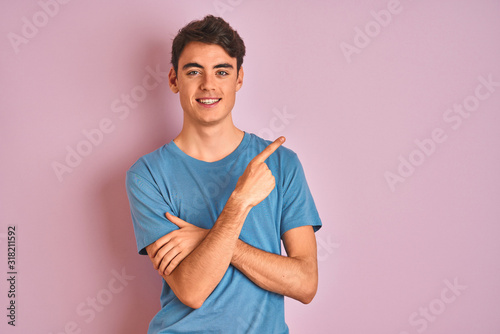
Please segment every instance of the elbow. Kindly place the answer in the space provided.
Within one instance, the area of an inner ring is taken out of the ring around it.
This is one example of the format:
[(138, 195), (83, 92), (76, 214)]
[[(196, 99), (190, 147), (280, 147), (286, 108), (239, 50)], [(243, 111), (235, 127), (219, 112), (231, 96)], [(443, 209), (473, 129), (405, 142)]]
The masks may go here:
[(317, 283), (315, 284), (307, 284), (307, 287), (305, 287), (298, 299), (301, 303), (305, 304), (309, 304), (314, 298), (316, 294), (317, 290)]
[(309, 274), (303, 276), (300, 283), (300, 288), (295, 291), (299, 291), (299, 295), (297, 296), (297, 300), (304, 304), (309, 304), (314, 298), (316, 294), (318, 287), (318, 274), (316, 270), (312, 270)]
[(207, 297), (200, 294), (195, 293), (191, 290), (187, 290), (181, 291), (174, 291), (174, 292), (179, 300), (185, 305), (193, 309), (197, 309), (201, 308), (205, 301)]
[(189, 280), (181, 276), (175, 275), (175, 271), (170, 275), (161, 275), (165, 280), (181, 303), (193, 309), (197, 309), (201, 308), (205, 301), (208, 297), (210, 295), (211, 291), (210, 292), (195, 284), (188, 284)]
[(192, 296), (186, 297), (188, 296), (181, 298), (179, 296), (179, 300), (185, 305), (193, 309), (200, 309), (203, 304), (205, 300), (204, 298), (193, 298)]

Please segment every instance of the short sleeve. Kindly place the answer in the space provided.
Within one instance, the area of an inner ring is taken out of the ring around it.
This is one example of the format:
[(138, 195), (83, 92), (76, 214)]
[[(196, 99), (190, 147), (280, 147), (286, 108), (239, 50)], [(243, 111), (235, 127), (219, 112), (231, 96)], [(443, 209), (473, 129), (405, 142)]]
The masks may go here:
[(308, 186), (302, 166), (296, 154), (294, 153), (284, 162), (285, 170), (283, 178), (283, 206), (280, 232), (281, 236), (287, 231), (297, 227), (309, 225), (313, 227), (315, 232), (321, 228), (322, 224), (310, 190)]
[(177, 226), (166, 219), (165, 214), (167, 211), (172, 213), (171, 206), (166, 201), (162, 195), (158, 187), (155, 183), (136, 173), (129, 170), (126, 176), (126, 186), (129, 202), (138, 251), (142, 255), (147, 255), (145, 247), (171, 231), (178, 229)]

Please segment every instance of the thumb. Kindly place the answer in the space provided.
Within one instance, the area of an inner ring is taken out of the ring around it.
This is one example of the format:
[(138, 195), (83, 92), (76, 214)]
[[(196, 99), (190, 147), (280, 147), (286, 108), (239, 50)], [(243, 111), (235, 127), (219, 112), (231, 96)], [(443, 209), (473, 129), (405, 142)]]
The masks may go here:
[(168, 212), (166, 212), (165, 215), (167, 219), (176, 225), (180, 228), (190, 226), (191, 224), (173, 215)]

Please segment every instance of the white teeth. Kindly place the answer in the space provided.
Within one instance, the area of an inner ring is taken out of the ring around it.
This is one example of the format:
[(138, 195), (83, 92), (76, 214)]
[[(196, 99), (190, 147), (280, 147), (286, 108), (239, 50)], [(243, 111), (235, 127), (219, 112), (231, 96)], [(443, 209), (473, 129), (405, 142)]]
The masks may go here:
[(199, 99), (198, 101), (204, 104), (213, 104), (219, 101), (219, 99)]

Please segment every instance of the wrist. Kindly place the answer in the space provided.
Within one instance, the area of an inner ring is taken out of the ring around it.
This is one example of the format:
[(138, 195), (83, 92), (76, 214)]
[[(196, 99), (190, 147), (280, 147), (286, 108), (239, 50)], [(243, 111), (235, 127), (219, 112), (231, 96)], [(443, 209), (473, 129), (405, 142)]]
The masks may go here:
[(251, 204), (244, 195), (240, 194), (237, 190), (234, 190), (230, 196), (227, 202), (227, 206), (228, 205), (233, 209), (242, 212), (248, 211), (253, 207)]
[(243, 196), (238, 193), (237, 191), (233, 191), (233, 192), (230, 196), (226, 204), (225, 209), (226, 209), (234, 214), (246, 216), (252, 208), (253, 207), (249, 201)]

